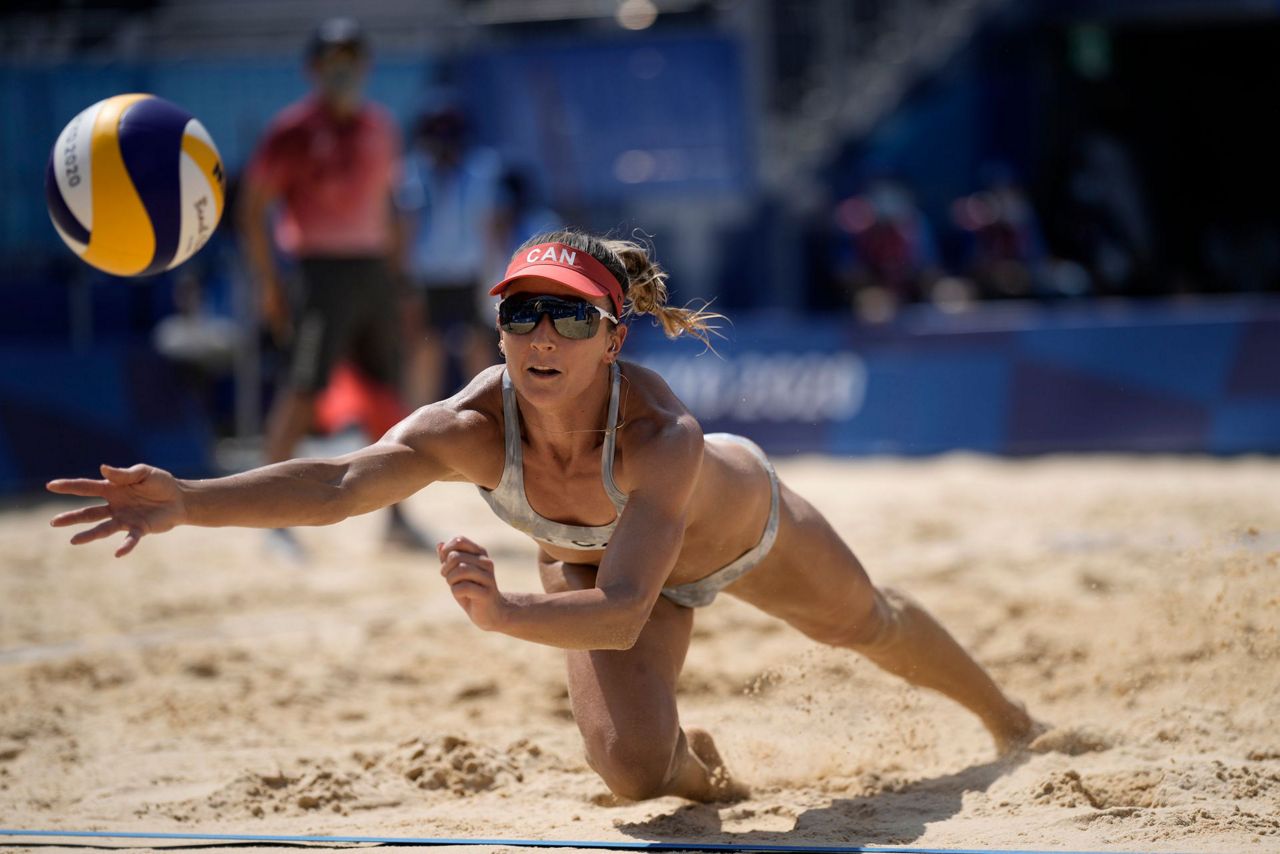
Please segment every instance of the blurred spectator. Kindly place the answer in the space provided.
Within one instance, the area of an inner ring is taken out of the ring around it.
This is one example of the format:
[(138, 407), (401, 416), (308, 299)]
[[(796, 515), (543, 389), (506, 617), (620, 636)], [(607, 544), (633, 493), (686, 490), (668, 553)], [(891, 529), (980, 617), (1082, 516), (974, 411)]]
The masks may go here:
[(557, 213), (542, 202), (529, 173), (521, 168), (512, 166), (505, 169), (501, 176), (490, 228), (489, 256), (485, 265), (484, 282), (501, 280), (515, 252), (525, 240), (537, 234), (553, 231), (563, 227), (563, 221)]
[(1261, 291), (1280, 288), (1280, 229), (1263, 223), (1252, 223), (1240, 225), (1220, 223), (1210, 227), (1204, 241), (1203, 256), (1211, 284), (1217, 289), (1228, 291)]
[(229, 381), (233, 371), (236, 352), (241, 338), (241, 330), (233, 319), (212, 309), (199, 274), (200, 266), (188, 263), (175, 273), (174, 296), (176, 312), (160, 320), (152, 331), (152, 343), (158, 353), (176, 365), (184, 379), (192, 386), (212, 421), (218, 422), (215, 389)]
[(409, 316), (410, 346), (406, 391), (413, 405), (423, 405), (444, 397), (448, 357), (459, 360), (459, 374), (471, 378), (497, 359), (492, 317), (481, 317), (480, 307), (486, 299), (485, 275), (491, 224), (497, 199), (500, 164), (494, 151), (468, 145), (466, 120), (459, 109), (448, 107), (425, 113), (418, 121), (397, 200), (405, 220), (407, 268), (417, 295)]
[(1083, 263), (1093, 279), (1099, 292), (1105, 294), (1127, 294), (1143, 289), (1150, 272), (1153, 253), (1152, 230), (1137, 175), (1128, 152), (1121, 142), (1105, 133), (1095, 132), (1083, 136), (1077, 147), (1068, 187), (1069, 255)]
[[(977, 193), (957, 199), (951, 205), (952, 220), (965, 238), (963, 269), (981, 298), (1023, 298), (1035, 296), (1079, 296), (1089, 291), (1088, 273), (1074, 263), (1050, 258), (1046, 249), (1039, 219), (1026, 191), (1005, 163), (988, 163), (982, 170), (982, 189)], [(942, 295), (934, 293), (935, 302)]]
[[(398, 132), (387, 110), (362, 98), (369, 62), (368, 45), (357, 23), (347, 18), (335, 18), (320, 24), (307, 46), (306, 63), (313, 85), (313, 93), (276, 115), (247, 167), (239, 212), (241, 233), (250, 270), (259, 285), (263, 317), (278, 342), (290, 348), (289, 367), (271, 407), (267, 428), (266, 455), (269, 462), (287, 459), (313, 422), (315, 397), (326, 385), (336, 361), (350, 358), (369, 381), (395, 388), (400, 360), (397, 284), (389, 265), (397, 243), (392, 197), (401, 157)], [(268, 212), (276, 208), (274, 235), (279, 250), (300, 262), (296, 300), (288, 300), (272, 252)], [(386, 538), (396, 544), (419, 548), (427, 544), (394, 507)], [(276, 531), (272, 541), (296, 558), (302, 554), (288, 531)]]
[(1045, 258), (1045, 253), (1039, 224), (1029, 199), (1008, 168), (1002, 164), (992, 164), (983, 169), (982, 191), (953, 201), (951, 208), (953, 222), (967, 238), (965, 253), (964, 272), (972, 278), (981, 297), (1027, 297), (1033, 293), (1033, 279)]
[(923, 299), (938, 276), (938, 255), (933, 231), (908, 188), (896, 180), (878, 177), (864, 194), (843, 200), (835, 208), (836, 237), (834, 245), (836, 277), (851, 299), (856, 313), (865, 320), (880, 321), (890, 318), (900, 304)]
[(188, 266), (176, 274), (174, 297), (177, 311), (161, 320), (153, 329), (152, 340), (157, 352), (174, 362), (210, 376), (230, 374), (240, 333), (235, 321), (228, 317), (211, 312), (205, 303), (204, 292), (194, 266)]

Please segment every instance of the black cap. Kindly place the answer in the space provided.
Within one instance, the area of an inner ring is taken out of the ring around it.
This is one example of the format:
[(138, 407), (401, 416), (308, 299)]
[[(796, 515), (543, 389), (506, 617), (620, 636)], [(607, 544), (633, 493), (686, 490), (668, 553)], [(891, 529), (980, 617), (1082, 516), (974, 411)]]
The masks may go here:
[(347, 17), (335, 17), (326, 20), (319, 24), (312, 34), (307, 46), (307, 60), (313, 61), (330, 49), (339, 48), (347, 48), (358, 56), (365, 56), (368, 52), (368, 44), (362, 29), (355, 19)]

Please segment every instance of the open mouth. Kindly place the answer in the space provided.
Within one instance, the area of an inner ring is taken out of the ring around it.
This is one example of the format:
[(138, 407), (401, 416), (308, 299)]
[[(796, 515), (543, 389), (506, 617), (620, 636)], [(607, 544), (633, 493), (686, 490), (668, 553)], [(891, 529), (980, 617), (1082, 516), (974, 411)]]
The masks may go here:
[(546, 367), (539, 367), (535, 366), (528, 369), (529, 372), (537, 376), (550, 377), (562, 373), (557, 369)]

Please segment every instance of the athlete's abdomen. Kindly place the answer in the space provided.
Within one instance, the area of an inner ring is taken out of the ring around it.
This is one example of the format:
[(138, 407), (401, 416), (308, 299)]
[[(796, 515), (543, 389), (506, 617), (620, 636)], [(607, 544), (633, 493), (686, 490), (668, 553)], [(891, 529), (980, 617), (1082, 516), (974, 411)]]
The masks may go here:
[(729, 563), (756, 545), (768, 520), (771, 500), (770, 480), (760, 461), (751, 450), (720, 434), (706, 435), (702, 465), (691, 503), (682, 552), (667, 585), (684, 583), (704, 577)]

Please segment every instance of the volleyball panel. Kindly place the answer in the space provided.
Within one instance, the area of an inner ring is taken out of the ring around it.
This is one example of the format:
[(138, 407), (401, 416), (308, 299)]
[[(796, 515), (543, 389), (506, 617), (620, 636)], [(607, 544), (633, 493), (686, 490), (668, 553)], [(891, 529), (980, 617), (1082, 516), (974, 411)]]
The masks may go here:
[(180, 264), (201, 248), (207, 241), (216, 227), (223, 211), (225, 190), (223, 170), (218, 152), (211, 138), (199, 121), (193, 118), (187, 124), (182, 140), (182, 147), (179, 164), (180, 206), (181, 214), (177, 250), (169, 263), (170, 268)]
[(85, 261), (109, 273), (124, 276), (136, 275), (146, 270), (155, 254), (156, 243), (149, 216), (128, 172), (119, 138), (120, 119), (129, 107), (151, 96), (141, 94), (119, 95), (103, 101), (91, 129), (91, 182), (93, 221), (88, 247), (82, 255)]
[(59, 135), (51, 152), (47, 168), (45, 188), (48, 208), (55, 227), (66, 243), (78, 254), (83, 254), (88, 245), (93, 225), (91, 132), (103, 102), (98, 102), (82, 111), (70, 121)]
[(183, 140), (183, 151), (192, 157), (205, 173), (208, 182), (213, 190), (216, 207), (215, 219), (220, 217), (224, 203), (225, 185), (225, 178), (219, 152), (207, 130), (197, 119), (192, 118), (187, 125)]
[(63, 196), (58, 190), (58, 177), (59, 169), (55, 165), (55, 154), (51, 154), (46, 173), (45, 186), (47, 207), (54, 228), (67, 246), (78, 255), (83, 256), (89, 241), (89, 232), (72, 213)]
[(170, 262), (170, 267), (180, 264), (201, 248), (211, 234), (215, 223), (214, 212), (213, 191), (204, 172), (192, 157), (184, 151), (179, 157), (179, 180), (181, 195), (181, 217), (178, 249)]
[(184, 135), (191, 117), (188, 112), (161, 98), (148, 97), (128, 106), (121, 114), (118, 132), (119, 147), (128, 176), (149, 220), (154, 243), (152, 255), (139, 273), (143, 275), (158, 273), (170, 267), (178, 252), (183, 213), (180, 174), (180, 160)]

